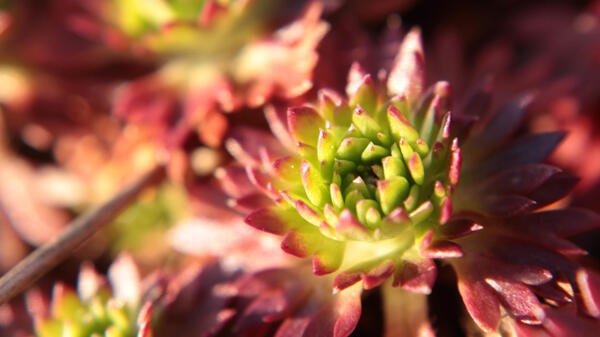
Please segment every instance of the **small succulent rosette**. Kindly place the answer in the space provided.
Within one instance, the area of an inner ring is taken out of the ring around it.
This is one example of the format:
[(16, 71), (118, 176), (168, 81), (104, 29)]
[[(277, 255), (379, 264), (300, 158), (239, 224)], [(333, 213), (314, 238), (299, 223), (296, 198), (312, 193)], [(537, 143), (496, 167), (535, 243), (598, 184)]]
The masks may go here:
[(57, 283), (54, 287), (51, 301), (48, 306), (37, 292), (28, 293), (28, 305), (30, 313), (33, 317), (36, 335), (40, 337), (85, 336), (99, 336), (114, 337), (141, 336), (148, 337), (152, 335), (152, 301), (143, 301), (138, 270), (130, 256), (122, 254), (114, 261), (109, 270), (108, 275), (112, 289), (108, 287), (104, 278), (96, 272), (90, 264), (84, 264), (81, 269), (76, 292), (61, 283)]
[[(379, 90), (374, 79), (356, 64), (351, 69), (347, 88), (348, 100), (330, 90), (320, 90), (318, 105), (287, 109), (287, 122), (277, 109), (267, 109), (267, 117), (278, 140), (263, 137), (258, 131), (241, 128), (227, 144), (229, 150), (240, 162), (247, 163), (246, 170), (250, 179), (266, 197), (241, 197), (235, 202), (243, 207), (248, 201), (266, 206), (254, 210), (246, 219), (249, 224), (267, 231), (285, 234), (282, 249), (299, 256), (313, 256), (313, 266), (315, 274), (327, 274), (339, 269), (365, 271), (378, 267), (379, 277), (368, 278), (367, 288), (374, 287), (400, 269), (396, 263), (432, 261), (418, 252), (419, 244), (427, 239), (429, 232), (448, 221), (452, 213), (452, 193), (458, 182), (461, 164), (461, 152), (457, 139), (451, 133), (450, 93), (448, 84), (441, 81), (424, 94), (423, 60), (418, 31), (414, 30), (405, 38), (396, 66), (388, 77), (387, 90)], [(221, 177), (232, 182), (243, 177), (235, 166)], [(340, 286), (352, 284), (356, 281), (338, 279)], [(243, 190), (246, 185), (236, 182), (229, 184)], [(403, 275), (395, 273), (396, 282), (401, 282)], [(278, 146), (280, 142), (289, 148)]]
[[(168, 145), (178, 147), (195, 131), (205, 145), (218, 146), (227, 129), (228, 121), (221, 112), (232, 112), (247, 106), (254, 107), (261, 106), (273, 96), (287, 100), (303, 94), (312, 87), (312, 73), (319, 57), (315, 50), (329, 26), (321, 20), (322, 6), (318, 1), (311, 2), (291, 17), (277, 1), (268, 0), (218, 1), (213, 0), (179, 1), (114, 1), (106, 0), (87, 6), (87, 14), (73, 15), (73, 28), (85, 36), (105, 41), (108, 46), (132, 55), (138, 55), (142, 61), (153, 63), (152, 72), (125, 85), (117, 95), (114, 110), (115, 114), (131, 122), (151, 126)], [(294, 2), (293, 6), (300, 8), (302, 2)]]
[[(467, 309), (479, 328), (487, 332), (496, 331), (503, 311), (520, 324), (538, 325), (544, 323), (544, 308), (539, 300), (559, 306), (556, 295), (578, 303), (580, 310), (595, 317), (596, 287), (573, 259), (582, 252), (563, 237), (597, 227), (599, 218), (593, 212), (572, 208), (533, 212), (564, 197), (577, 181), (574, 177), (542, 162), (563, 138), (561, 133), (531, 135), (512, 140), (532, 99), (530, 95), (519, 97), (490, 112), (491, 86), (476, 87), (464, 104), (453, 110), (449, 83), (439, 82), (426, 89), (423, 53), (418, 29), (405, 36), (389, 76), (381, 71), (377, 80), (356, 65), (350, 69), (345, 97), (327, 89), (320, 90), (318, 103), (286, 109), (267, 108), (266, 114), (275, 138), (263, 132), (248, 128), (238, 128), (226, 145), (232, 155), (243, 165), (227, 168), (221, 176), (222, 184), (234, 198), (232, 205), (249, 213), (245, 221), (253, 227), (283, 236), (281, 249), (299, 257), (312, 257), (313, 273), (320, 275), (334, 273), (334, 291), (340, 291), (359, 282), (367, 289), (382, 285), (389, 277), (391, 285), (419, 294), (430, 294), (437, 274), (435, 259), (449, 262), (458, 275), (458, 287)], [(572, 292), (558, 289), (568, 283)]]

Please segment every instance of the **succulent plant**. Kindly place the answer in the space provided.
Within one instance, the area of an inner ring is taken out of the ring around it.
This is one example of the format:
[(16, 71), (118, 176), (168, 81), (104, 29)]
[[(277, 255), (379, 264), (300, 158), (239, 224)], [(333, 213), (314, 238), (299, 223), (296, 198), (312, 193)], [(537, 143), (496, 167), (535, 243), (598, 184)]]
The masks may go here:
[[(148, 2), (135, 0), (125, 1), (108, 1), (103, 13), (104, 19), (111, 24), (122, 34), (133, 42), (139, 43), (139, 47), (146, 48), (151, 51), (160, 53), (197, 52), (207, 56), (213, 56), (226, 54), (230, 51), (234, 51), (251, 39), (263, 28), (267, 22), (265, 18), (271, 14), (276, 4), (273, 0), (244, 1), (220, 1), (208, 0), (180, 1), (167, 1), (161, 0)], [(228, 38), (228, 43), (223, 43), (222, 38)]]
[(109, 277), (113, 286), (112, 292), (103, 277), (98, 274), (90, 264), (83, 264), (79, 276), (77, 293), (64, 284), (58, 283), (54, 286), (51, 303), (48, 308), (44, 308), (39, 299), (35, 299), (36, 295), (30, 295), (28, 301), (29, 309), (34, 317), (36, 335), (40, 337), (87, 336), (125, 337), (130, 336), (151, 336), (152, 302), (148, 301), (142, 305), (140, 297), (139, 275), (131, 257), (123, 254), (114, 262), (109, 271)]
[[(283, 14), (279, 4), (273, 0), (243, 1), (146, 1), (130, 0), (125, 1), (102, 1), (87, 15), (75, 16), (80, 25), (73, 25), (80, 33), (98, 40), (105, 40), (109, 46), (128, 51), (129, 55), (142, 56), (155, 66), (153, 72), (124, 86), (117, 96), (114, 113), (132, 123), (150, 125), (169, 147), (180, 147), (195, 131), (203, 143), (215, 147), (219, 146), (228, 126), (228, 120), (220, 113), (236, 111), (245, 106), (260, 107), (273, 96), (289, 100), (306, 92), (312, 87), (312, 71), (318, 59), (315, 49), (329, 26), (321, 20), (322, 4), (313, 1), (300, 14), (290, 18)], [(285, 71), (290, 75), (284, 79), (278, 75)], [(95, 27), (92, 34), (88, 26)]]
[[(276, 139), (264, 133), (247, 128), (236, 129), (227, 143), (228, 150), (244, 165), (227, 168), (220, 176), (223, 186), (235, 199), (231, 204), (248, 213), (246, 223), (259, 229), (284, 236), (281, 249), (299, 257), (312, 257), (313, 273), (320, 275), (335, 272), (334, 291), (339, 291), (361, 281), (364, 288), (374, 288), (391, 277), (391, 284), (416, 293), (427, 294), (431, 292), (437, 273), (436, 259), (447, 261), (457, 273), (459, 291), (470, 315), (481, 330), (490, 333), (497, 331), (503, 309), (519, 325), (541, 325), (545, 318), (545, 308), (535, 295), (554, 305), (574, 301), (581, 312), (597, 317), (595, 306), (600, 300), (594, 292), (594, 278), (573, 259), (584, 252), (563, 237), (600, 226), (600, 218), (594, 212), (573, 208), (533, 212), (561, 199), (573, 188), (578, 179), (554, 167), (542, 163), (564, 136), (560, 132), (532, 135), (512, 140), (534, 97), (529, 94), (521, 95), (490, 111), (492, 88), (488, 81), (476, 87), (458, 108), (452, 109), (448, 82), (439, 82), (425, 90), (423, 53), (418, 30), (412, 30), (405, 36), (385, 85), (380, 85), (356, 65), (351, 68), (348, 78), (347, 99), (327, 89), (320, 90), (318, 104), (289, 109), (284, 113), (276, 108), (266, 109), (266, 115)], [(564, 274), (573, 292), (554, 293)]]
[[(374, 277), (364, 286), (372, 287), (380, 283), (414, 255), (414, 247), (425, 238), (427, 232), (447, 222), (452, 210), (451, 193), (459, 178), (461, 155), (457, 140), (450, 135), (451, 114), (448, 110), (450, 95), (448, 84), (440, 81), (424, 94), (424, 75), (415, 64), (423, 63), (423, 53), (420, 48), (419, 31), (413, 30), (405, 38), (396, 67), (392, 72), (385, 91), (378, 90), (374, 79), (356, 64), (351, 69), (347, 88), (348, 100), (328, 90), (321, 90), (318, 105), (287, 109), (287, 123), (290, 133), (287, 143), (293, 146), (295, 153), (281, 155), (265, 170), (270, 176), (253, 167), (247, 168), (250, 179), (261, 187), (276, 202), (274, 207), (262, 208), (248, 215), (246, 221), (253, 226), (276, 233), (287, 233), (281, 246), (284, 250), (298, 256), (314, 255), (313, 266), (315, 274), (326, 274), (337, 270), (346, 259), (344, 269), (365, 271), (381, 265), (379, 277)], [(232, 140), (228, 145), (234, 155), (240, 155), (239, 144)], [(270, 161), (272, 154), (265, 152), (263, 158)], [(400, 283), (401, 273), (393, 277)]]

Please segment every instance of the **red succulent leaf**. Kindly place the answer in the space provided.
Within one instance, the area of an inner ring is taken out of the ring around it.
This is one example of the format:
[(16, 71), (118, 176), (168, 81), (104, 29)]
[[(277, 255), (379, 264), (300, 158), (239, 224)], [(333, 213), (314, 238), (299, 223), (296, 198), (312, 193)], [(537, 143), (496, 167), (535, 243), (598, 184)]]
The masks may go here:
[(575, 276), (576, 264), (562, 255), (549, 249), (519, 240), (515, 240), (502, 237), (496, 237), (493, 245), (489, 247), (489, 251), (494, 253), (498, 257), (505, 261), (510, 261), (510, 263), (532, 265), (540, 267), (550, 271), (555, 275), (562, 273), (568, 277), (570, 281), (574, 281)]
[(338, 274), (335, 278), (333, 282), (333, 288), (334, 294), (349, 287), (359, 282), (362, 278), (363, 272), (359, 271), (343, 271)]
[(573, 235), (596, 228), (600, 225), (600, 215), (586, 209), (574, 208), (566, 208), (564, 209), (551, 210), (521, 215), (511, 219), (509, 223), (517, 228), (524, 227), (528, 227), (536, 231), (549, 232), (564, 237)]
[(536, 296), (535, 290), (546, 291), (552, 294), (552, 288), (540, 287), (549, 283), (554, 277), (549, 270), (530, 264), (516, 264), (512, 261), (506, 261), (481, 255), (476, 255), (474, 251), (470, 250), (471, 254), (452, 263), (456, 270), (459, 283), (459, 291), (468, 310), (476, 323), (483, 329), (487, 331), (494, 331), (500, 319), (500, 304), (517, 320), (531, 324), (540, 324), (544, 317), (544, 312)]
[(107, 282), (105, 278), (98, 274), (91, 262), (84, 262), (80, 267), (77, 283), (77, 292), (82, 300), (91, 300), (101, 287), (107, 286)]
[(393, 282), (394, 286), (400, 285), (403, 289), (417, 293), (426, 294), (430, 293), (437, 274), (437, 268), (433, 260), (428, 258), (424, 258), (418, 261), (404, 261), (402, 267), (398, 268), (394, 274)]
[(175, 95), (169, 89), (164, 87), (158, 79), (151, 77), (145, 79), (136, 81), (128, 85), (119, 92), (116, 98), (113, 109), (113, 113), (117, 116), (128, 120), (135, 123), (148, 123), (153, 124), (158, 123), (162, 123), (166, 126), (170, 124), (176, 113), (177, 104)]
[(535, 294), (526, 286), (520, 283), (510, 281), (505, 279), (487, 278), (484, 281), (497, 292), (503, 305), (511, 315), (523, 322), (530, 324), (541, 324), (541, 323), (545, 317), (544, 311)]
[(345, 90), (348, 97), (352, 97), (356, 93), (358, 89), (362, 84), (365, 78), (368, 74), (361, 66), (358, 62), (354, 62), (351, 66), (347, 78), (347, 82)]
[[(313, 272), (316, 275), (325, 275), (333, 272), (337, 270), (341, 266), (343, 259), (343, 248), (339, 248), (341, 244), (337, 243), (329, 247), (323, 248), (314, 255), (312, 260)], [(324, 241), (331, 241), (333, 244), (336, 241), (330, 240), (321, 240)]]
[(404, 96), (411, 102), (419, 98), (425, 87), (425, 80), (424, 61), (423, 48), (421, 44), (421, 37), (420, 30), (416, 29), (412, 29), (406, 36), (403, 41), (399, 52), (396, 57), (387, 82), (388, 91), (391, 96), (395, 95)]
[(470, 91), (464, 96), (466, 97), (463, 102), (456, 110), (459, 116), (471, 116), (476, 119), (486, 115), (490, 111), (492, 100), (493, 87), (491, 78), (488, 77), (476, 85), (473, 86)]
[(531, 199), (536, 201), (538, 207), (543, 207), (559, 200), (566, 196), (575, 186), (579, 182), (580, 178), (565, 172), (559, 172), (547, 180), (535, 190), (527, 195)]
[(421, 250), (421, 254), (425, 257), (430, 258), (457, 258), (463, 256), (463, 251), (459, 244), (449, 241), (443, 241), (436, 241), (423, 250)]
[(279, 196), (278, 192), (274, 189), (269, 176), (261, 171), (262, 170), (250, 165), (246, 165), (246, 173), (250, 182), (256, 186), (260, 190), (265, 194), (276, 200)]
[(600, 275), (596, 272), (580, 268), (577, 272), (576, 276), (578, 285), (580, 290), (583, 303), (585, 305), (586, 313), (591, 316), (596, 318), (600, 318)]
[[(194, 265), (185, 269), (170, 282), (167, 291), (168, 295), (165, 301), (165, 319), (170, 320), (177, 320), (187, 316), (192, 311), (196, 310), (200, 311), (205, 310), (204, 316), (210, 313), (214, 314), (223, 309), (226, 303), (234, 294), (217, 293), (213, 291), (213, 287), (219, 283), (227, 281), (233, 276), (224, 271), (218, 263), (212, 263), (205, 266)], [(206, 324), (214, 322), (206, 321)], [(200, 309), (198, 303), (202, 304)]]
[(287, 127), (287, 114), (286, 109), (279, 106), (273, 105), (269, 105), (265, 107), (265, 116), (268, 122), (270, 128), (273, 134), (281, 143), (285, 147), (290, 150), (293, 150), (295, 146), (295, 142), (290, 133)]
[(506, 263), (502, 263), (496, 260), (488, 264), (494, 268), (492, 272), (503, 276), (504, 277), (516, 280), (525, 284), (535, 286), (545, 284), (554, 278), (548, 270), (532, 265), (518, 265)]
[(495, 111), (493, 115), (486, 122), (481, 131), (469, 139), (471, 146), (466, 151), (475, 151), (475, 153), (480, 153), (484, 151), (491, 151), (506, 140), (510, 136), (514, 133), (522, 122), (523, 118), (533, 99), (533, 94), (525, 94), (510, 101)]
[(288, 226), (286, 220), (282, 218), (282, 215), (272, 208), (261, 208), (254, 211), (247, 216), (244, 221), (251, 226), (263, 231), (270, 233), (282, 235), (287, 232)]
[(484, 281), (472, 274), (473, 271), (468, 270), (468, 268), (463, 269), (459, 268), (457, 273), (458, 279), (458, 288), (468, 312), (478, 326), (486, 332), (491, 332), (496, 330), (500, 321), (500, 303), (493, 291)]
[(396, 271), (396, 263), (388, 259), (380, 260), (360, 264), (349, 269), (339, 273), (335, 278), (333, 284), (333, 291), (336, 293), (353, 285), (362, 280), (365, 289), (371, 289), (380, 285)]
[(573, 312), (563, 311), (552, 308), (546, 308), (547, 317), (543, 327), (550, 332), (553, 336), (562, 337), (572, 336), (591, 337), (596, 336), (600, 328), (597, 321), (587, 319), (578, 315)]
[(551, 178), (551, 177), (560, 172), (559, 168), (545, 164), (536, 163), (517, 167), (506, 170), (495, 175), (484, 182), (482, 188), (483, 193), (506, 194), (512, 194), (525, 195), (533, 191)]
[(262, 193), (254, 193), (235, 199), (229, 200), (228, 203), (229, 206), (234, 208), (239, 211), (247, 213), (260, 208), (264, 208), (269, 206), (273, 204), (272, 200), (266, 196)]
[(573, 298), (567, 293), (559, 286), (555, 283), (550, 282), (538, 286), (530, 287), (535, 293), (548, 301), (553, 302), (559, 305), (562, 305), (573, 302)]
[(322, 299), (317, 296), (313, 295), (296, 311), (282, 322), (275, 335), (275, 337), (302, 337), (313, 316), (322, 306)]
[(483, 208), (482, 210), (493, 216), (508, 217), (524, 213), (530, 211), (537, 204), (534, 200), (518, 195), (489, 195), (483, 198)]
[[(598, 221), (598, 216), (592, 212), (575, 209), (563, 209), (561, 210), (556, 210), (540, 212), (513, 217), (508, 220), (502, 229), (508, 233), (521, 239), (567, 255), (583, 255), (587, 253), (572, 242), (562, 238), (563, 237), (574, 234), (597, 227), (600, 223)], [(569, 226), (574, 227), (569, 230)]]
[(523, 165), (541, 162), (548, 157), (565, 135), (563, 132), (548, 132), (550, 133), (534, 134), (523, 138), (498, 151), (482, 162), (475, 167), (469, 167), (470, 171), (466, 175), (470, 176), (472, 172), (474, 181), (478, 178), (489, 176), (507, 169)]
[(472, 255), (469, 259), (471, 265), (481, 266), (479, 272), (479, 276), (483, 278), (485, 277), (498, 278), (517, 281), (527, 285), (538, 285), (545, 284), (553, 279), (552, 273), (546, 269), (534, 265), (520, 264), (514, 264), (491, 257), (481, 256), (473, 257)]
[(361, 312), (361, 302), (360, 297), (362, 290), (360, 287), (351, 287), (335, 295), (333, 299), (312, 316), (311, 320), (304, 332), (303, 336), (310, 337), (348, 337), (357, 325)]
[(256, 193), (256, 188), (248, 178), (245, 168), (240, 166), (228, 166), (228, 167), (216, 169), (215, 175), (219, 182), (220, 187), (230, 196), (235, 198), (239, 198)]
[(234, 331), (240, 331), (252, 326), (278, 321), (290, 315), (296, 308), (306, 297), (311, 289), (303, 280), (297, 281), (290, 280), (279, 285), (280, 288), (269, 290), (262, 292), (250, 303), (236, 323)]
[(462, 154), (461, 150), (458, 146), (458, 140), (459, 139), (455, 138), (452, 143), (451, 150), (451, 155), (450, 166), (448, 171), (448, 175), (450, 182), (454, 186), (458, 184), (460, 176), (463, 158), (462, 160)]
[(395, 269), (395, 263), (390, 260), (385, 260), (374, 268), (369, 271), (362, 276), (363, 280), (363, 284), (365, 289), (371, 289), (376, 287), (380, 285), (389, 277), (394, 273)]
[(287, 151), (283, 148), (276, 138), (269, 133), (251, 128), (247, 127), (236, 127), (230, 131), (230, 137), (225, 144), (228, 150), (240, 163), (257, 165), (257, 166), (261, 164), (261, 157), (260, 150), (265, 149), (270, 153), (277, 157), (285, 155)]
[(448, 221), (444, 226), (439, 228), (438, 232), (440, 236), (446, 239), (456, 239), (467, 236), (483, 229), (483, 226), (475, 221), (465, 218), (459, 218)]
[(304, 236), (296, 230), (291, 230), (286, 233), (281, 243), (282, 250), (292, 255), (302, 258), (306, 257), (313, 253), (311, 248), (310, 250), (309, 243), (305, 236)]
[(579, 315), (571, 308), (556, 308), (544, 306), (546, 318), (541, 326), (533, 326), (524, 324), (517, 322), (511, 322), (512, 327), (517, 336), (528, 337), (568, 337), (572, 336), (591, 337), (597, 336), (599, 327), (597, 321), (586, 318)]

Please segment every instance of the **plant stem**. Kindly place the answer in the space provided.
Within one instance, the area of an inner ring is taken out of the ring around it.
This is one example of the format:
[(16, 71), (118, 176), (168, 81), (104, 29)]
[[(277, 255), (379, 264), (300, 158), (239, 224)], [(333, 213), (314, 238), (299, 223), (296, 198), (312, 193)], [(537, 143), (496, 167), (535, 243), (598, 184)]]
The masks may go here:
[(165, 171), (164, 166), (158, 166), (145, 174), (125, 188), (110, 200), (96, 208), (90, 210), (73, 220), (61, 234), (51, 241), (36, 249), (0, 278), (0, 306), (26, 289), (50, 270), (68, 257), (82, 244), (94, 234), (110, 222), (124, 209), (131, 204), (144, 189), (158, 183), (164, 179)]

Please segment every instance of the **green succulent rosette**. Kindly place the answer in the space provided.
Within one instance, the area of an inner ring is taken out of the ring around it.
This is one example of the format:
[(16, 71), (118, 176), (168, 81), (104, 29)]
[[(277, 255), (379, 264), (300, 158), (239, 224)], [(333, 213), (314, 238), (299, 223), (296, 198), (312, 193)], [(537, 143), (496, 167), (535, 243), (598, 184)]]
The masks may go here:
[[(372, 77), (355, 64), (350, 71), (345, 99), (331, 90), (320, 90), (318, 104), (288, 109), (285, 118), (272, 109), (266, 113), (274, 133), (287, 148), (281, 149), (265, 141), (252, 151), (250, 139), (260, 137), (242, 129), (227, 144), (231, 153), (244, 163), (250, 180), (269, 197), (270, 203), (260, 201), (262, 207), (253, 210), (245, 219), (248, 224), (266, 231), (284, 235), (281, 246), (285, 251), (300, 257), (313, 256), (313, 271), (317, 274), (327, 274), (342, 269), (335, 282), (336, 289), (342, 289), (362, 279), (367, 289), (376, 286), (392, 275), (395, 284), (419, 292), (428, 292), (436, 272), (432, 258), (439, 254), (446, 256), (460, 256), (460, 247), (448, 242), (432, 242), (433, 232), (447, 221), (452, 213), (452, 192), (459, 179), (461, 155), (457, 140), (451, 136), (450, 88), (446, 82), (439, 82), (424, 91), (423, 57), (419, 31), (414, 29), (407, 35), (385, 86), (379, 88)], [(221, 177), (234, 179), (234, 170), (229, 170)], [(237, 200), (240, 206), (249, 200)]]
[(110, 23), (115, 31), (124, 38), (132, 42), (137, 42), (139, 46), (158, 53), (197, 53), (208, 57), (212, 55), (217, 56), (234, 52), (255, 36), (264, 28), (265, 18), (271, 12), (276, 3), (272, 0), (233, 0), (229, 1), (201, 0), (188, 1), (184, 0), (114, 0), (109, 2), (102, 12), (102, 16), (106, 22)]
[(147, 302), (142, 306), (140, 301), (139, 284), (139, 275), (131, 257), (122, 254), (113, 264), (109, 271), (109, 276), (113, 289), (108, 286), (104, 278), (98, 274), (90, 264), (84, 264), (80, 272), (77, 293), (62, 283), (57, 283), (54, 287), (51, 301), (48, 310), (32, 310), (35, 323), (35, 332), (38, 337), (135, 337), (151, 337), (152, 302)]

